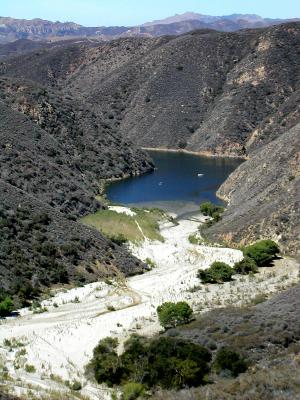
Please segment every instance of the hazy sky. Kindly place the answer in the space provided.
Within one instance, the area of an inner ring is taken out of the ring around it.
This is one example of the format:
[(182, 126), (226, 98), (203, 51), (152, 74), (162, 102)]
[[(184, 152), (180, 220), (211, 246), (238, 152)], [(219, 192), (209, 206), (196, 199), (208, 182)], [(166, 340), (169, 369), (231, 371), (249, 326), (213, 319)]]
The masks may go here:
[(226, 15), (234, 13), (254, 13), (266, 17), (277, 18), (291, 18), (300, 17), (300, 0), (0, 0), (0, 15), (29, 19), (37, 17), (50, 20), (71, 21), (90, 26), (113, 25), (135, 25), (156, 19), (159, 19), (179, 13), (190, 11), (212, 15)]

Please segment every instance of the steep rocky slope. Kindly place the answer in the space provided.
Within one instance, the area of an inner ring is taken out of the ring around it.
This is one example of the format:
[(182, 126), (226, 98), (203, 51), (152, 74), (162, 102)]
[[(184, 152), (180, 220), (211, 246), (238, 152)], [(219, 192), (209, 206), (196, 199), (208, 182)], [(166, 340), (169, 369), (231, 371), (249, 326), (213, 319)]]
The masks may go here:
[(103, 237), (100, 233), (72, 220), (52, 207), (39, 200), (37, 193), (33, 196), (11, 184), (6, 183), (0, 178), (0, 298), (5, 294), (14, 296), (15, 307), (20, 307), (46, 287), (56, 284), (81, 284), (90, 282), (110, 276), (118, 276), (121, 272), (127, 275), (143, 272), (145, 268), (143, 264), (129, 254), (125, 250), (109, 240)]
[(229, 202), (227, 210), (224, 214), (221, 222), (208, 229), (207, 234), (211, 238), (231, 243), (242, 243), (252, 242), (259, 238), (271, 238), (280, 244), (282, 249), (289, 253), (300, 254), (299, 242), (300, 232), (300, 123), (273, 141), (256, 151), (248, 161), (244, 163), (235, 171), (230, 176), (220, 188), (218, 194)]
[[(140, 173), (152, 168), (146, 156), (138, 151), (130, 143), (125, 144), (110, 134), (102, 134), (97, 130), (97, 137), (92, 136), (93, 130), (86, 125), (80, 130), (74, 121), (70, 129), (63, 119), (55, 121), (55, 107), (51, 118), (47, 119), (47, 114), (38, 109), (38, 105), (46, 104), (37, 102), (35, 112), (33, 103), (23, 103), (23, 111), (30, 115), (31, 119), (0, 102), (0, 159), (1, 163), (0, 186), (0, 301), (6, 294), (14, 296), (15, 307), (25, 304), (27, 300), (35, 296), (44, 288), (54, 284), (79, 283), (88, 282), (121, 272), (127, 275), (143, 272), (145, 266), (118, 246), (98, 233), (74, 221), (80, 216), (94, 211), (103, 206), (94, 198), (99, 193), (100, 179), (128, 174)], [(37, 121), (48, 126), (46, 130), (39, 127)], [(69, 109), (65, 119), (71, 118)], [(41, 121), (38, 119), (41, 111)]]
[[(35, 196), (64, 213), (78, 217), (94, 211), (101, 206), (95, 199), (100, 190), (100, 179), (118, 177), (145, 172), (151, 169), (152, 165), (145, 154), (136, 150), (132, 144), (109, 132), (109, 129), (98, 127), (96, 120), (89, 113), (89, 120), (85, 115), (84, 110), (76, 112), (67, 102), (62, 104), (55, 98), (47, 102), (42, 91), (41, 98), (39, 93), (31, 99), (32, 91), (26, 92), (29, 97), (25, 97), (25, 87), (21, 94), (22, 104), (13, 103), (11, 107), (18, 106), (26, 114), (30, 115), (32, 122), (18, 112), (0, 103), (0, 112), (2, 116), (0, 128), (1, 160), (1, 167), (0, 177), (9, 183)], [(39, 128), (34, 122), (43, 127), (44, 129)]]
[(17, 76), (1, 79), (0, 86), (0, 160), (1, 164), (0, 185), (0, 301), (7, 295), (13, 296), (16, 307), (24, 304), (47, 286), (64, 283), (80, 284), (122, 272), (126, 275), (143, 272), (145, 266), (126, 251), (94, 231), (74, 221), (79, 217), (95, 211), (104, 206), (95, 199), (100, 190), (101, 180), (139, 174), (153, 169), (153, 164), (146, 153), (136, 148), (132, 143), (112, 129), (110, 125), (90, 111), (89, 106), (67, 97), (57, 89)]
[[(6, 61), (3, 67), (7, 76), (22, 76), (27, 79), (34, 79), (43, 84), (50, 81), (52, 85), (58, 85), (68, 94), (90, 104), (96, 114), (108, 119), (117, 131), (142, 146), (178, 148), (212, 154), (245, 156), (299, 122), (299, 79), (300, 25), (295, 23), (266, 29), (236, 33), (220, 33), (208, 31), (198, 31), (175, 38), (165, 37), (157, 39), (124, 39), (94, 47), (81, 46), (81, 56), (74, 57), (77, 51), (75, 45), (67, 51), (51, 49), (40, 55), (27, 55), (21, 64), (18, 58)], [(51, 62), (53, 56), (59, 57), (63, 52), (61, 67), (58, 71)], [(25, 71), (23, 64), (29, 65)], [(71, 62), (73, 56), (75, 64)]]
[(155, 39), (122, 39), (101, 45), (85, 42), (63, 46), (56, 46), (34, 53), (4, 60), (1, 66), (2, 76), (29, 80), (61, 90), (65, 95), (89, 105), (93, 112), (111, 125), (113, 129), (142, 146), (178, 148), (212, 154), (245, 156), (293, 126), (299, 121), (299, 84), (300, 24), (294, 23), (261, 30), (250, 30), (237, 33), (220, 33), (213, 31), (198, 31), (174, 38), (166, 37)]

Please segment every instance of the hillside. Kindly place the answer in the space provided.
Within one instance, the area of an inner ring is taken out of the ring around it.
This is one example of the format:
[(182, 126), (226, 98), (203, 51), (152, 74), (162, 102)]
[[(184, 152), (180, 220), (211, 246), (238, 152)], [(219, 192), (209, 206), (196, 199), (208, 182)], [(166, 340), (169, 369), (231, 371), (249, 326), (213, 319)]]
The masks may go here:
[(215, 382), (209, 385), (198, 388), (185, 389), (178, 392), (161, 390), (152, 397), (156, 400), (180, 400), (200, 398), (205, 398), (209, 400), (235, 400), (246, 399), (253, 400), (265, 398), (275, 400), (295, 400), (300, 398), (298, 381), (299, 363), (299, 341), (300, 337), (299, 314), (299, 295), (300, 287), (298, 286), (280, 293), (269, 300), (255, 306), (240, 308), (232, 307), (215, 310), (203, 314), (192, 323), (184, 327), (174, 329), (169, 331), (169, 336), (183, 338), (196, 343), (207, 346), (212, 350), (224, 346), (234, 350), (245, 356), (250, 364), (249, 370), (236, 378), (230, 377), (225, 373), (215, 378)]
[(49, 286), (65, 284), (74, 284), (79, 285), (112, 276), (119, 276), (120, 272), (129, 275), (143, 272), (145, 268), (143, 264), (117, 245), (104, 237), (96, 231), (74, 221), (38, 199), (37, 195), (33, 196), (0, 179), (0, 228), (1, 232), (0, 245), (0, 299), (5, 294), (13, 296), (15, 307), (20, 307), (26, 305), (28, 300), (32, 300), (42, 291)]
[(220, 33), (213, 31), (201, 30), (174, 38), (166, 37), (155, 39), (127, 38), (98, 45), (85, 42), (65, 46), (56, 46), (34, 53), (10, 59), (2, 63), (2, 76), (34, 81), (40, 84), (61, 88), (65, 95), (90, 104), (95, 114), (107, 119), (118, 132), (145, 147), (157, 147), (176, 148), (220, 155), (245, 156), (293, 126), (299, 121), (299, 80), (300, 24), (294, 23), (261, 30), (251, 30), (235, 33)]
[(288, 253), (295, 253), (299, 255), (300, 221), (300, 139), (300, 123), (285, 133), (253, 154), (250, 160), (244, 163), (235, 171), (230, 176), (220, 188), (218, 194), (229, 202), (228, 209), (224, 214), (221, 222), (210, 228), (206, 232), (211, 239), (223, 240), (228, 243), (239, 243), (243, 244), (254, 241), (258, 238), (268, 237), (280, 243), (281, 247)]
[(32, 82), (23, 82), (19, 79), (2, 79), (0, 85), (1, 98), (5, 101), (0, 101), (0, 158), (1, 162), (0, 183), (0, 246), (1, 250), (0, 265), (0, 301), (6, 294), (13, 296), (15, 307), (20, 307), (47, 287), (58, 284), (81, 284), (121, 273), (128, 275), (144, 272), (145, 266), (126, 251), (97, 232), (74, 221), (80, 217), (95, 211), (104, 206), (95, 199), (101, 188), (101, 180), (109, 178), (115, 178), (143, 173), (151, 170), (153, 166), (149, 157), (127, 140), (123, 139), (106, 124), (94, 115), (85, 107), (65, 98), (56, 91)]

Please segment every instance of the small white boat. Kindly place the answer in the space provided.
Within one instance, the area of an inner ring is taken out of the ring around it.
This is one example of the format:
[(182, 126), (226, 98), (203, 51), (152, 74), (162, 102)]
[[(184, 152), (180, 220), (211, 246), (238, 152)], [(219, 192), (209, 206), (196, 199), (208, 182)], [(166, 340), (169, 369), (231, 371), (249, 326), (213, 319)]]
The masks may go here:
[(158, 186), (159, 184), (159, 186), (163, 185), (163, 182), (159, 182)]
[(200, 173), (196, 176), (201, 177), (205, 174), (200, 174)]

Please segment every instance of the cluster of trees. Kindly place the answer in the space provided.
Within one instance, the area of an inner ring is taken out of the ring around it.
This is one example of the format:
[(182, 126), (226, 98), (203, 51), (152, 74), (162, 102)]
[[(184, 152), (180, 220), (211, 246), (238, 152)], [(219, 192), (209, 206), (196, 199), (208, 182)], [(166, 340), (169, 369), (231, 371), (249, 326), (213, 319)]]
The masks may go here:
[(210, 222), (214, 223), (217, 222), (221, 220), (222, 214), (224, 211), (224, 207), (216, 205), (210, 202), (205, 202), (200, 205), (200, 210), (203, 215), (208, 216), (212, 218), (212, 221)]
[(94, 349), (93, 358), (88, 368), (91, 368), (98, 383), (105, 383), (110, 386), (124, 384), (130, 382), (134, 382), (142, 385), (147, 388), (151, 388), (157, 386), (168, 389), (175, 388), (179, 389), (185, 386), (197, 386), (203, 383), (205, 375), (209, 372), (209, 363), (211, 360), (211, 355), (209, 351), (202, 346), (174, 338), (166, 337), (161, 337), (151, 340), (135, 335), (133, 335), (126, 341), (122, 355), (118, 356), (117, 351), (118, 342), (117, 339), (109, 338), (104, 339), (99, 342), (98, 346)]
[(244, 257), (241, 261), (236, 263), (233, 267), (223, 262), (214, 262), (207, 270), (198, 270), (198, 278), (204, 283), (220, 283), (229, 281), (232, 279), (232, 275), (237, 274), (247, 275), (248, 274), (257, 272), (259, 267), (268, 266), (274, 258), (276, 258), (280, 251), (278, 245), (271, 240), (262, 240), (252, 245), (247, 246), (243, 249)]
[[(125, 342), (123, 354), (119, 355), (117, 350), (119, 344), (117, 339), (108, 337), (100, 341), (93, 351), (93, 357), (87, 367), (87, 375), (92, 374), (98, 383), (105, 383), (109, 386), (123, 385), (123, 400), (133, 400), (144, 394), (147, 389), (159, 387), (166, 389), (180, 389), (186, 387), (195, 387), (208, 382), (208, 375), (212, 369), (218, 374), (226, 371), (226, 375), (235, 376), (247, 370), (247, 363), (242, 356), (228, 348), (220, 348), (216, 353), (214, 360), (211, 352), (203, 346), (184, 339), (171, 336), (161, 336), (151, 339), (134, 334)], [(185, 302), (172, 303), (166, 302), (157, 308), (159, 320), (163, 327), (168, 328), (190, 322), (193, 312), (192, 308)]]
[(230, 349), (222, 348), (217, 352), (213, 363), (211, 352), (202, 346), (182, 339), (170, 337), (161, 337), (150, 339), (133, 334), (125, 343), (124, 352), (119, 356), (117, 352), (118, 340), (114, 338), (106, 338), (100, 341), (94, 350), (92, 359), (87, 368), (87, 373), (92, 372), (98, 383), (105, 383), (111, 387), (115, 385), (123, 385), (124, 399), (135, 399), (147, 389), (158, 387), (166, 389), (179, 389), (185, 387), (195, 387), (206, 383), (208, 374), (212, 369), (219, 373), (225, 370), (232, 376), (236, 376), (247, 369), (247, 363), (240, 355)]

